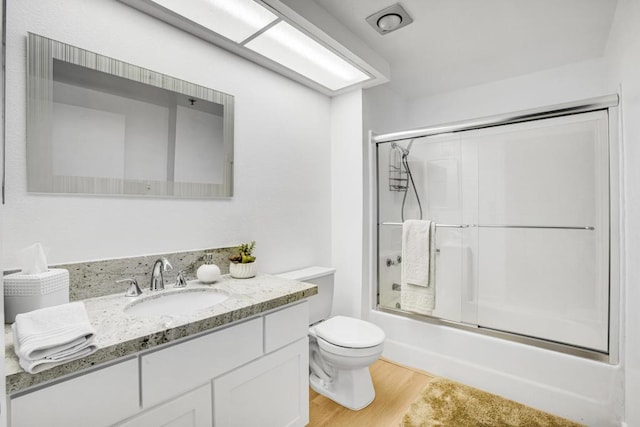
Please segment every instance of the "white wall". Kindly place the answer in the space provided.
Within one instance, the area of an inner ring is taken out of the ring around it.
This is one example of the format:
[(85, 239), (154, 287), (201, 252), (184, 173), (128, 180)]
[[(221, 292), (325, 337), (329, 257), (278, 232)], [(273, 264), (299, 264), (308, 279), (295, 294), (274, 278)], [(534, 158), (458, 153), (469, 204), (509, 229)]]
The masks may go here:
[(363, 282), (362, 271), (364, 249), (363, 244), (363, 175), (362, 90), (357, 90), (332, 98), (331, 133), (332, 166), (331, 170), (332, 208), (332, 266), (336, 268), (333, 309), (331, 313), (358, 317), (360, 313), (361, 299), (360, 287)]
[[(17, 266), (16, 251), (36, 241), (50, 248), (49, 263), (60, 263), (236, 245), (243, 241), (256, 240), (259, 267), (262, 272), (276, 272), (312, 264), (329, 264), (331, 260), (331, 102), (329, 98), (152, 18), (117, 1), (109, 0), (62, 0), (54, 2), (43, 0), (21, 0), (7, 3), (7, 202), (3, 214), (3, 265), (9, 268)], [(25, 86), (26, 36), (28, 31), (227, 93), (235, 95), (235, 192), (233, 198), (224, 200), (184, 200), (30, 194), (26, 192), (25, 131)]]
[(393, 91), (386, 85), (381, 85), (363, 90), (363, 98), (364, 126), (366, 131), (370, 130), (376, 134), (386, 133), (406, 129), (406, 123), (408, 111), (407, 106), (407, 100)]
[(365, 211), (363, 218), (364, 231), (363, 242), (365, 248), (363, 262), (363, 277), (361, 293), (363, 303), (360, 312), (361, 316), (366, 319), (369, 317), (370, 309), (376, 303), (375, 296), (377, 291), (374, 285), (376, 277), (372, 261), (377, 255), (376, 247), (377, 243), (376, 236), (372, 232), (376, 227), (373, 221), (372, 210), (367, 207), (376, 205), (376, 170), (373, 166), (375, 158), (375, 145), (369, 142), (369, 132), (377, 134), (395, 131), (405, 127), (406, 113), (406, 100), (392, 90), (386, 85), (380, 85), (363, 91), (363, 132), (364, 186), (363, 190)]
[(534, 73), (424, 98), (411, 99), (407, 103), (407, 112), (406, 127), (413, 128), (447, 123), (556, 104), (598, 96), (605, 94), (604, 77), (606, 69), (603, 59), (595, 59)]
[(640, 2), (633, 0), (619, 0), (613, 27), (609, 40), (606, 57), (608, 68), (608, 82), (611, 87), (621, 87), (622, 132), (623, 147), (622, 166), (624, 184), (623, 193), (623, 217), (624, 235), (622, 280), (624, 285), (622, 297), (625, 317), (623, 331), (626, 337), (625, 362), (625, 422), (630, 427), (640, 425), (640, 349), (640, 311), (637, 307), (640, 303), (640, 241), (640, 190), (638, 186), (640, 179), (640, 119), (640, 26)]
[[(622, 394), (623, 372), (620, 365), (611, 365), (490, 337), (433, 323), (417, 321), (371, 310), (368, 317), (383, 328), (387, 335), (384, 355), (394, 360), (469, 384), (562, 416), (597, 427), (621, 425), (623, 393)], [(406, 120), (398, 130), (446, 123), (588, 98), (616, 92), (605, 82), (606, 64), (603, 59), (599, 59), (433, 96), (408, 100), (406, 104)], [(391, 103), (387, 112), (394, 116), (397, 103)], [(368, 99), (375, 103), (381, 99)]]

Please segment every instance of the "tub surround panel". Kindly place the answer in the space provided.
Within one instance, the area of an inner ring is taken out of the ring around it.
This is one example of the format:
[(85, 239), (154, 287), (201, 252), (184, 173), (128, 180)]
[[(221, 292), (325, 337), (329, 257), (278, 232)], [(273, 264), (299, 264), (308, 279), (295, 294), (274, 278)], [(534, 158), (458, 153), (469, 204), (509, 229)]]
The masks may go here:
[[(219, 327), (272, 310), (317, 294), (317, 286), (267, 275), (260, 275), (251, 279), (234, 279), (225, 274), (220, 281), (212, 285), (204, 285), (192, 280), (187, 287), (211, 287), (228, 293), (231, 298), (213, 307), (190, 315), (172, 316), (128, 316), (122, 309), (134, 299), (125, 297), (121, 293), (84, 300), (91, 324), (97, 330), (98, 350), (88, 357), (51, 368), (38, 374), (28, 374), (21, 369), (14, 351), (10, 325), (5, 325), (5, 360), (7, 393), (15, 393), (28, 387), (47, 382), (72, 373), (100, 364), (114, 361), (119, 358)], [(144, 289), (143, 296), (151, 294), (148, 289)]]

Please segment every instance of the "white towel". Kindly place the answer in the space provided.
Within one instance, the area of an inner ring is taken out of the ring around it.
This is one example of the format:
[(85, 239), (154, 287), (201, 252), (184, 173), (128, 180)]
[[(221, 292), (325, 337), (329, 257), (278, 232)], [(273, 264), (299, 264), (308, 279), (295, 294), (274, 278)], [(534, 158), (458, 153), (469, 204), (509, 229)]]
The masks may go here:
[(56, 365), (87, 356), (97, 350), (97, 345), (95, 341), (95, 330), (90, 324), (83, 302), (75, 302), (45, 308), (17, 315), (12, 327), (14, 342), (14, 349), (19, 358), (20, 366), (29, 373), (35, 373)]
[(403, 223), (402, 242), (401, 287), (401, 309), (422, 314), (431, 314), (435, 307), (435, 268), (436, 260), (435, 237), (435, 221), (408, 220)]

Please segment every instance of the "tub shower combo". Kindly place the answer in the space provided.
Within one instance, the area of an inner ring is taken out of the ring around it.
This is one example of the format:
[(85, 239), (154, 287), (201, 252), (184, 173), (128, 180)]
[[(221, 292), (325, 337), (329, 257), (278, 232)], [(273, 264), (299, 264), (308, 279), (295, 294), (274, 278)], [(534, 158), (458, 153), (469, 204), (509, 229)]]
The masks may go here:
[[(615, 360), (616, 355), (618, 283), (614, 263), (617, 259), (617, 204), (609, 199), (617, 193), (617, 161), (617, 99), (615, 95), (581, 102), (461, 123), (373, 136), (377, 182), (373, 197), (377, 228), (373, 237), (377, 244), (377, 309), (422, 320), (440, 322), (597, 359)], [(403, 308), (401, 296), (402, 234), (403, 223), (411, 219), (431, 220), (436, 223), (435, 308), (429, 317)]]

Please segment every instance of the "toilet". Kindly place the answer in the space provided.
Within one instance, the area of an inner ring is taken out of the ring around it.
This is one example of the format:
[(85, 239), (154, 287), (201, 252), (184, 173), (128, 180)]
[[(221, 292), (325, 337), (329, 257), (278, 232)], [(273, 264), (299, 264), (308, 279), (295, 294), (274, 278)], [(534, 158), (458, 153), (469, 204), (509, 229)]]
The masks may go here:
[(360, 410), (367, 406), (374, 400), (375, 392), (368, 367), (382, 354), (385, 337), (384, 331), (372, 323), (358, 319), (344, 316), (330, 316), (333, 298), (334, 278), (335, 269), (322, 267), (311, 267), (280, 274), (280, 277), (314, 284), (318, 286), (318, 294), (309, 299), (309, 344), (310, 386), (318, 393), (351, 410)]

